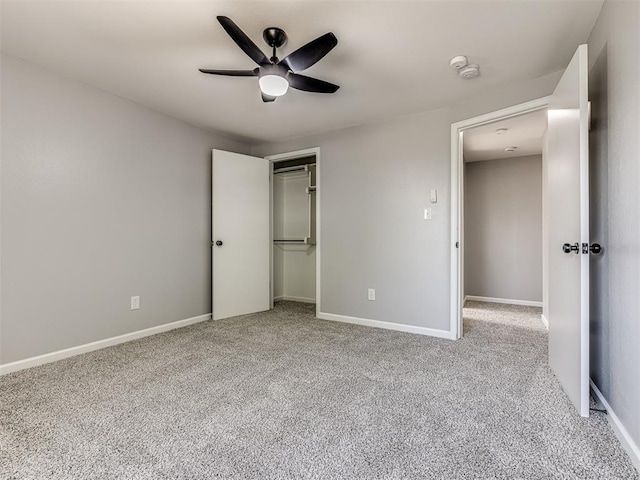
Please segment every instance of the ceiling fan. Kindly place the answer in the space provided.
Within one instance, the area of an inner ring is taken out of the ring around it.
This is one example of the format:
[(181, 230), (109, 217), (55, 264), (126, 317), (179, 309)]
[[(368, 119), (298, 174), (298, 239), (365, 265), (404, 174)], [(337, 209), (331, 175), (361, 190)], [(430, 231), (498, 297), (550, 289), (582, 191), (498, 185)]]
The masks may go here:
[(263, 39), (272, 48), (273, 54), (269, 59), (242, 30), (230, 19), (224, 16), (218, 16), (217, 19), (225, 30), (233, 40), (259, 67), (252, 70), (233, 70), (199, 69), (201, 73), (229, 76), (248, 77), (258, 77), (263, 102), (273, 102), (276, 98), (285, 94), (289, 87), (304, 91), (322, 93), (333, 93), (338, 90), (339, 86), (325, 81), (298, 74), (315, 64), (337, 45), (337, 39), (333, 33), (327, 33), (304, 45), (281, 60), (276, 57), (276, 49), (284, 45), (287, 39), (286, 33), (282, 29), (275, 27), (269, 27), (263, 31)]

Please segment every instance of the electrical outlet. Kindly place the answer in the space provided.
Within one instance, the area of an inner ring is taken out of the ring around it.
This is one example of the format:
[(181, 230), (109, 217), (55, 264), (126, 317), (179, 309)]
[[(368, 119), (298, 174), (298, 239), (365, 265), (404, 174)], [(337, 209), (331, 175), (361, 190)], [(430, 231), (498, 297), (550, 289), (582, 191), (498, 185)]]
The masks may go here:
[(138, 296), (132, 296), (131, 298), (130, 307), (131, 305), (131, 310), (136, 310), (140, 308), (140, 297)]
[(433, 203), (437, 203), (437, 190), (435, 189), (431, 189), (430, 192), (430, 202)]
[(371, 288), (369, 288), (368, 291), (368, 300), (370, 300), (372, 301), (376, 299), (375, 294), (375, 289)]

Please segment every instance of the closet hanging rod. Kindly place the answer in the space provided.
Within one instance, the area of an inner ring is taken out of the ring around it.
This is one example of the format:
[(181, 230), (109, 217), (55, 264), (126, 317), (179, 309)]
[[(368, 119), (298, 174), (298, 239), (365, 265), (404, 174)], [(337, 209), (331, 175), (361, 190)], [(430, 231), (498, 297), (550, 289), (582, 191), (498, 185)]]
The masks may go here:
[(316, 163), (315, 163), (303, 165), (288, 167), (284, 167), (273, 171), (274, 174), (291, 172), (296, 171), (303, 170), (307, 170), (309, 166), (316, 166)]

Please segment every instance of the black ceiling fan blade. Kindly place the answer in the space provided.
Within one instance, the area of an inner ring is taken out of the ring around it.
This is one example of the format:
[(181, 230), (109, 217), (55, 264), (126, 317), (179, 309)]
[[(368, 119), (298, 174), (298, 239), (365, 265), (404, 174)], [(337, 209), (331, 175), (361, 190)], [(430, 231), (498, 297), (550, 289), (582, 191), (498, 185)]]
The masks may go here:
[(263, 102), (267, 103), (268, 102), (273, 102), (275, 101), (277, 97), (267, 95), (262, 92), (261, 93), (261, 94)]
[(333, 33), (330, 32), (319, 37), (296, 50), (280, 61), (279, 63), (284, 64), (292, 71), (296, 73), (303, 71), (316, 63), (334, 48), (338, 43), (337, 39)]
[(255, 62), (260, 65), (271, 64), (268, 58), (250, 38), (229, 18), (225, 16), (217, 16), (217, 19), (224, 29), (239, 47)]
[(199, 69), (200, 72), (208, 74), (241, 77), (253, 77), (258, 76), (258, 69), (250, 70), (229, 70), (207, 69)]
[(325, 81), (310, 77), (293, 73), (291, 73), (287, 76), (290, 86), (291, 87), (300, 90), (319, 93), (334, 93), (340, 88), (339, 86)]

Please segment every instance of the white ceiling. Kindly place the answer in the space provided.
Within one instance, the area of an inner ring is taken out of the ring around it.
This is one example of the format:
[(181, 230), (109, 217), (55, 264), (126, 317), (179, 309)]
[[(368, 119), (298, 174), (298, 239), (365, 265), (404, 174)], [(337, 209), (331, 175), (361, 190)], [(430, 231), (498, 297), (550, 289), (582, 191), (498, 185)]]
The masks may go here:
[[(547, 125), (547, 109), (538, 111), (466, 130), (463, 135), (463, 149), (465, 162), (480, 161), (542, 154), (543, 135)], [(513, 152), (505, 152), (504, 149), (513, 146), (518, 148)], [(495, 130), (507, 128), (505, 133), (498, 135)]]
[[(446, 106), (476, 96), (489, 89), (533, 79), (565, 68), (578, 44), (585, 42), (601, 8), (602, 0), (560, 1), (358, 1), (328, 2), (306, 1), (163, 1), (2, 1), (2, 50), (6, 52), (182, 120), (250, 142), (275, 141), (372, 122)], [(272, 104), (262, 103), (256, 78), (228, 78), (201, 74), (197, 68), (251, 69), (256, 65), (235, 45), (215, 19), (216, 15), (229, 16), (267, 53), (261, 31), (268, 26), (282, 27), (290, 39), (279, 53), (280, 58), (327, 31), (335, 32), (339, 45), (305, 73), (340, 85), (340, 90), (332, 96), (292, 90)], [(471, 62), (480, 64), (482, 76), (473, 80), (460, 80), (448, 65), (450, 57), (466, 54)]]

